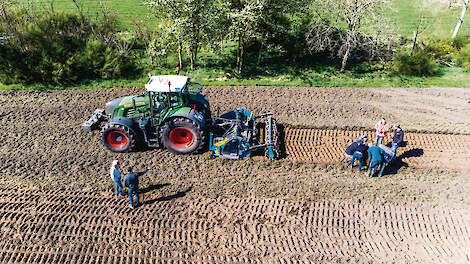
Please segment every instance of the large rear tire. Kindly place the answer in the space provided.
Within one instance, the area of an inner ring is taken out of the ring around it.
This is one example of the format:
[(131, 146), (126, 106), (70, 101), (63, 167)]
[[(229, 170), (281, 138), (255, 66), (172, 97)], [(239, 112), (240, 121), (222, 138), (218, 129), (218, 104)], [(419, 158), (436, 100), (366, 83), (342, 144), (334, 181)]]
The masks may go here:
[(204, 144), (204, 134), (196, 123), (189, 119), (183, 118), (176, 118), (167, 122), (166, 122), (162, 129), (161, 135), (161, 139), (164, 146), (171, 152), (177, 154), (189, 154), (193, 153), (198, 152), (203, 148)]
[(102, 128), (101, 133), (101, 140), (104, 146), (109, 150), (113, 152), (120, 153), (126, 153), (134, 150), (136, 143), (135, 136), (128, 127), (122, 125), (114, 124), (110, 124), (108, 123)]

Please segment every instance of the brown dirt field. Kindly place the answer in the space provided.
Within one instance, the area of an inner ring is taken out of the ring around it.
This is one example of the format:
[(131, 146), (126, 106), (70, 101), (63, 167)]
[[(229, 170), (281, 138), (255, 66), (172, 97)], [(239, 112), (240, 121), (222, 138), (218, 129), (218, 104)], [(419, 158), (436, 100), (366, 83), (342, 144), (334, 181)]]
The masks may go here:
[[(406, 166), (417, 168), (432, 168), (459, 169), (470, 170), (470, 135), (450, 135), (436, 134), (406, 133), (405, 140), (405, 146), (398, 149), (396, 157), (395, 166), (406, 164)], [(287, 160), (312, 162), (326, 164), (337, 164), (344, 160), (344, 149), (353, 139), (366, 134), (370, 139), (374, 140), (375, 134), (369, 131), (355, 131), (333, 130), (315, 129), (285, 128), (285, 143)], [(391, 136), (389, 135), (384, 139), (384, 143), (391, 142)]]
[(327, 88), (305, 87), (209, 87), (204, 89), (213, 105), (220, 106), (221, 113), (230, 110), (235, 107), (245, 106), (256, 113), (270, 111), (274, 113), (279, 122), (296, 126), (341, 128), (348, 127), (357, 127), (372, 128), (380, 118), (385, 117), (390, 123), (399, 124), (407, 131), (419, 131), (461, 133), (470, 134), (470, 104), (467, 103), (470, 98), (470, 88), (428, 88), (424, 89), (416, 88)]
[(438, 208), (416, 207), (405, 204), (390, 204), (382, 205), (363, 202), (359, 203), (338, 201), (295, 201), (283, 199), (234, 198), (220, 197), (216, 199), (202, 198), (180, 195), (172, 198), (164, 197), (133, 210), (127, 208), (126, 199), (116, 197), (109, 193), (71, 192), (56, 191), (50, 192), (1, 190), (0, 199), (0, 263), (319, 263), (463, 263), (470, 260), (470, 237), (468, 211)]
[[(442, 132), (470, 133), (469, 107), (465, 100), (470, 97), (470, 89), (385, 89), (257, 87), (209, 87), (205, 89), (214, 108), (220, 106), (221, 112), (243, 105), (257, 113), (271, 111), (285, 126), (287, 158), (273, 163), (257, 158), (241, 161), (210, 159), (208, 155), (176, 156), (160, 149), (124, 154), (110, 153), (101, 146), (97, 131), (87, 134), (80, 132), (80, 125), (94, 110), (113, 98), (136, 93), (139, 89), (113, 89), (105, 90), (0, 92), (0, 124), (4, 129), (0, 136), (0, 185), (3, 189), (0, 193), (0, 263), (27, 262), (139, 262), (145, 258), (152, 262), (178, 263), (183, 261), (206, 263), (249, 262), (368, 262), (451, 263), (469, 261), (468, 243), (469, 221), (464, 214), (470, 206), (469, 136), (438, 134)], [(401, 161), (380, 179), (371, 179), (364, 175), (348, 171), (341, 163), (342, 149), (364, 129), (300, 129), (295, 126), (343, 128), (350, 127), (371, 127), (383, 115), (390, 116), (389, 121), (401, 124), (405, 131), (420, 130), (436, 133), (406, 133), (408, 145), (400, 150)], [(142, 178), (145, 205), (135, 211), (127, 210), (126, 200), (112, 197), (108, 169), (112, 160), (118, 158), (123, 165), (132, 165), (137, 168), (150, 167), (151, 171)], [(302, 148), (303, 157), (294, 157), (294, 148)], [(389, 98), (395, 98), (400, 109), (386, 108), (393, 104)], [(420, 114), (409, 114), (420, 109)]]

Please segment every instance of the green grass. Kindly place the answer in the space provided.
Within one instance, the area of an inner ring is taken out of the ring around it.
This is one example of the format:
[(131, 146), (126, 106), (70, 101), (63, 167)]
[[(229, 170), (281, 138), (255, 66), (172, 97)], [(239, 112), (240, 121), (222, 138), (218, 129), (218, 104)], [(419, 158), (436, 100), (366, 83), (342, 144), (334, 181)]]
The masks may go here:
[[(400, 76), (390, 76), (386, 73), (380, 72), (376, 72), (364, 74), (359, 74), (349, 71), (342, 75), (329, 72), (319, 73), (312, 70), (305, 70), (304, 73), (281, 74), (273, 76), (261, 75), (253, 76), (247, 79), (235, 78), (227, 78), (227, 72), (214, 69), (199, 69), (180, 73), (191, 77), (193, 81), (198, 82), (205, 86), (302, 86), (325, 87), (460, 87), (470, 87), (470, 74), (461, 68), (447, 68), (442, 67), (440, 76), (428, 77)], [(9, 85), (0, 84), (0, 90), (52, 90), (75, 89), (92, 89), (126, 87), (143, 87), (148, 80), (146, 73), (131, 79), (101, 80), (88, 80), (76, 85), (44, 85), (40, 84), (26, 85), (17, 84)], [(173, 72), (169, 70), (157, 70), (151, 71), (153, 75), (162, 74), (172, 74)]]
[[(390, 14), (391, 18), (396, 21), (397, 28), (396, 29), (398, 34), (404, 36), (411, 37), (416, 28), (416, 25), (421, 12), (423, 12), (427, 29), (425, 34), (430, 34), (442, 37), (450, 37), (454, 28), (461, 11), (460, 7), (449, 8), (438, 0), (392, 0), (392, 6), (393, 10)], [(143, 0), (78, 0), (84, 9), (92, 14), (98, 10), (100, 1), (115, 11), (121, 19), (123, 28), (131, 26), (134, 20), (141, 20), (150, 23), (156, 23), (145, 4)], [(55, 10), (64, 10), (76, 12), (76, 8), (72, 0), (53, 0)], [(49, 7), (51, 0), (32, 0), (36, 6), (43, 8)], [(462, 24), (461, 34), (466, 35), (470, 35), (470, 22)], [(27, 3), (31, 0), (20, 0), (20, 2)], [(467, 15), (466, 19), (470, 20)]]
[[(395, 20), (397, 26), (396, 30), (399, 35), (407, 37), (412, 37), (416, 28), (421, 12), (423, 15), (423, 24), (426, 29), (423, 35), (432, 35), (444, 38), (450, 38), (452, 34), (461, 12), (461, 8), (457, 7), (449, 8), (438, 0), (392, 0), (393, 11), (391, 14), (392, 19)], [(461, 28), (459, 34), (464, 35), (470, 35), (470, 19), (468, 15), (466, 17), (466, 21)]]
[[(110, 8), (117, 14), (120, 19), (122, 24), (120, 25), (124, 30), (132, 27), (134, 21), (139, 20), (150, 24), (155, 23), (150, 16), (151, 15), (143, 0), (78, 0), (78, 2), (85, 12), (91, 14), (93, 18), (100, 7), (100, 1), (106, 6)], [(71, 12), (77, 12), (77, 9), (72, 0), (53, 0), (53, 6), (55, 10), (63, 10)], [(24, 4), (32, 2), (39, 9), (48, 9), (52, 0), (19, 0)]]

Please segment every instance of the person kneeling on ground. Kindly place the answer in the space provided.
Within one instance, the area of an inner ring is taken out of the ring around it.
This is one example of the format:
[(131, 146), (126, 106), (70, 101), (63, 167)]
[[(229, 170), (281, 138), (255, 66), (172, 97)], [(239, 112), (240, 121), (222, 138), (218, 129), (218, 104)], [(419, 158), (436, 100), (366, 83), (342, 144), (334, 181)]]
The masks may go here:
[[(379, 166), (381, 166), (381, 168), (379, 172), (378, 177), (381, 177), (384, 169), (385, 168), (385, 164), (386, 162), (384, 158), (384, 153), (385, 153), (383, 149), (377, 146), (370, 146), (368, 150), (368, 156), (370, 163), (369, 168), (367, 174), (370, 178), (371, 177), (377, 172)], [(371, 171), (374, 170), (373, 172)]]
[(358, 161), (358, 171), (362, 171), (361, 170), (364, 160), (364, 156), (367, 150), (368, 150), (368, 146), (366, 145), (367, 139), (367, 137), (360, 141), (355, 149), (354, 153), (353, 153), (350, 165), (351, 166), (351, 170), (353, 170), (354, 163), (357, 158)]
[(395, 153), (397, 149), (400, 146), (403, 141), (404, 137), (404, 133), (400, 126), (401, 125), (397, 125), (394, 131), (394, 135), (392, 139), (392, 149)]
[(127, 173), (124, 179), (125, 186), (128, 188), (128, 193), (130, 204), (130, 208), (132, 209), (136, 208), (134, 206), (133, 199), (132, 195), (134, 194), (135, 195), (135, 199), (136, 207), (140, 205), (138, 193), (139, 191), (139, 186), (138, 188), (139, 182), (139, 177), (144, 174), (149, 170), (148, 168), (143, 171), (139, 172), (133, 172), (133, 168), (130, 166), (127, 167), (128, 175)]
[(360, 143), (365, 143), (367, 140), (367, 135), (363, 135), (355, 139), (352, 144), (351, 144), (345, 149), (346, 160), (348, 163), (352, 160), (354, 152), (356, 151), (357, 147)]

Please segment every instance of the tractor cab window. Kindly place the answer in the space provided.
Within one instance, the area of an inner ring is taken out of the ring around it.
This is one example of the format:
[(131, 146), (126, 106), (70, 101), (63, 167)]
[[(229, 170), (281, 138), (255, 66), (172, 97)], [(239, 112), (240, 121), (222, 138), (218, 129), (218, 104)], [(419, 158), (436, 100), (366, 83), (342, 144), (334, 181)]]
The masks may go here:
[(167, 107), (168, 101), (167, 103), (168, 95), (165, 93), (152, 93), (152, 102), (154, 109), (158, 111), (158, 112), (161, 111)]
[(178, 94), (174, 93), (169, 93), (169, 101), (170, 107), (178, 106), (180, 104), (179, 99), (179, 98)]
[(186, 84), (186, 88), (185, 90), (190, 93), (200, 93), (202, 89), (202, 87), (199, 83), (189, 82)]

